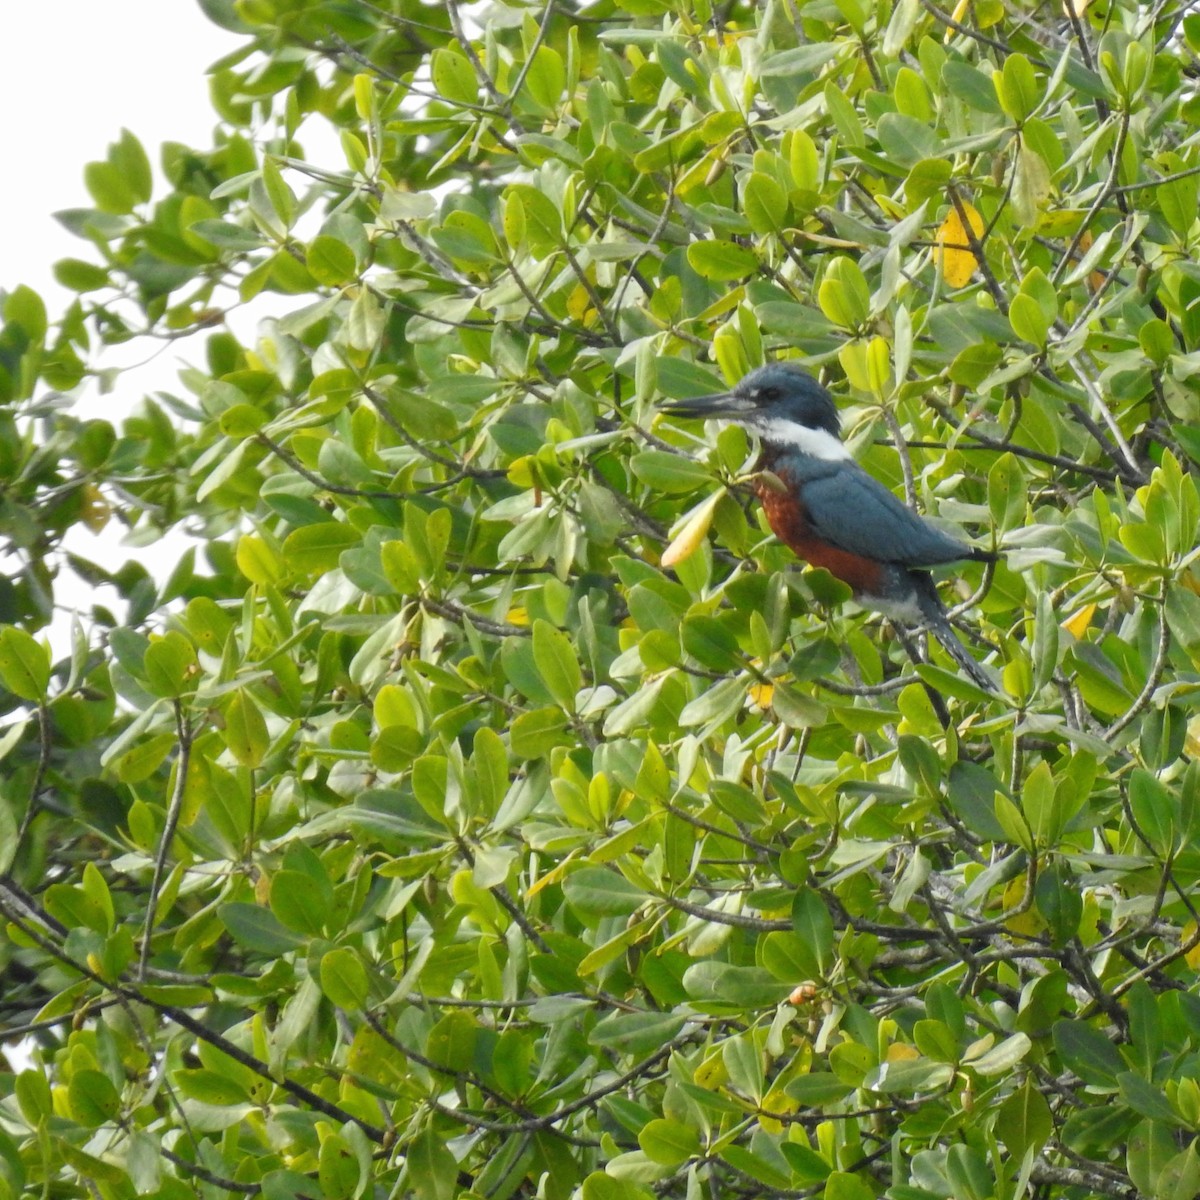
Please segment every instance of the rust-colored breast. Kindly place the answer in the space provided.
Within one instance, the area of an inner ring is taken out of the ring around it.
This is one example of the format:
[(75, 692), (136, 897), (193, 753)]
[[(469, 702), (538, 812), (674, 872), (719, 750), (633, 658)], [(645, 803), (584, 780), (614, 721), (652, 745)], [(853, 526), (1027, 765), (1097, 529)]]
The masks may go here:
[(755, 489), (772, 531), (800, 558), (814, 566), (822, 567), (847, 584), (858, 594), (873, 594), (878, 592), (882, 583), (882, 569), (878, 563), (840, 548), (816, 536), (811, 529), (798, 489), (784, 476), (786, 490), (782, 491), (765, 482), (756, 483)]

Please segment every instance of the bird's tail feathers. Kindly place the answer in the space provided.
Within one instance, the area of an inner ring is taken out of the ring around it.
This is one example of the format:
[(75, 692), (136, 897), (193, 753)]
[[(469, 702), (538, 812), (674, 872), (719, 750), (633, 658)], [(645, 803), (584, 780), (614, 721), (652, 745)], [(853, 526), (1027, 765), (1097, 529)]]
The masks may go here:
[(980, 687), (989, 692), (997, 692), (997, 686), (977, 660), (971, 655), (955, 633), (949, 622), (945, 609), (931, 580), (927, 576), (928, 587), (917, 586), (918, 603), (929, 630), (962, 670)]

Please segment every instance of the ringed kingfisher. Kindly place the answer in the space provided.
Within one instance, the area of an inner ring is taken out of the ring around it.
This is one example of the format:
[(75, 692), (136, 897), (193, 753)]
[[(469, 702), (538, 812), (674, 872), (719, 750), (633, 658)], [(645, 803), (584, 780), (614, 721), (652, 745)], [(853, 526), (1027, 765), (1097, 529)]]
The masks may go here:
[(754, 488), (773, 533), (799, 557), (826, 570), (850, 586), (857, 601), (902, 624), (927, 627), (974, 683), (992, 692), (997, 686), (954, 634), (928, 568), (966, 560), (994, 562), (997, 555), (956, 540), (932, 526), (854, 462), (841, 440), (839, 413), (828, 391), (796, 364), (781, 363), (764, 366), (745, 376), (730, 392), (663, 404), (663, 411), (678, 417), (725, 419), (756, 433), (762, 445)]

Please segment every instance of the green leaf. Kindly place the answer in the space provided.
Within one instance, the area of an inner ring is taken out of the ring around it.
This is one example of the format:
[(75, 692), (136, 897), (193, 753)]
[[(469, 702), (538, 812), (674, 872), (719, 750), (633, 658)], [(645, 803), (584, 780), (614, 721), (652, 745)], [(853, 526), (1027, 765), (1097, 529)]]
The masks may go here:
[[(1167, 183), (1160, 183), (1156, 189), (1156, 204), (1174, 233), (1182, 238), (1187, 236), (1196, 219), (1200, 194), (1200, 178), (1195, 174), (1186, 174)], [(1190, 168), (1188, 162), (1177, 153), (1169, 152), (1161, 156), (1161, 168), (1164, 174), (1177, 174), (1185, 172)]]
[(508, 189), (505, 199), (504, 221), (505, 233), (509, 246), (514, 249), (526, 242), (534, 257), (544, 258), (563, 244), (562, 214), (552, 200), (534, 187), (524, 184), (517, 184)]
[(1009, 312), (1009, 319), (1015, 334), (1040, 349), (1044, 348), (1049, 327), (1049, 323), (1046, 319), (1039, 305), (1031, 296), (1020, 293), (1013, 297)]
[(219, 421), (219, 427), (223, 435), (231, 438), (240, 439), (251, 437), (258, 433), (267, 422), (269, 416), (261, 410), (250, 404), (237, 404), (222, 412)]
[(130, 213), (138, 202), (135, 190), (124, 177), (119, 168), (111, 162), (89, 162), (84, 168), (84, 183), (98, 209), (105, 213), (121, 215)]
[(1005, 57), (1002, 71), (992, 73), (999, 103), (1006, 114), (1020, 125), (1036, 110), (1041, 101), (1041, 91), (1038, 87), (1033, 68), (1027, 57), (1020, 53), (1011, 53)]
[(318, 235), (309, 245), (306, 255), (306, 266), (316, 282), (330, 286), (341, 286), (351, 282), (357, 277), (357, 261), (353, 250), (343, 242), (332, 236)]
[(224, 740), (230, 752), (242, 766), (256, 768), (263, 763), (269, 743), (269, 737), (265, 721), (255, 701), (244, 691), (239, 690), (225, 709), (225, 721)]
[(52, 1096), (46, 1075), (40, 1070), (35, 1068), (25, 1068), (15, 1078), (14, 1091), (22, 1116), (32, 1125), (36, 1125), (44, 1118), (50, 1117), (52, 1113)]
[(105, 901), (81, 887), (65, 884), (51, 884), (43, 894), (47, 911), (63, 925), (69, 928), (90, 929), (102, 935), (111, 931), (113, 914), (111, 900)]
[(771, 706), (783, 724), (792, 729), (801, 729), (822, 726), (828, 718), (828, 709), (823, 703), (786, 684), (776, 683), (772, 688)]
[(458, 1166), (453, 1154), (445, 1146), (432, 1127), (427, 1127), (425, 1131), (413, 1139), (409, 1146), (406, 1164), (407, 1168), (409, 1185), (418, 1200), (452, 1200), (457, 1191)]
[(369, 352), (375, 349), (382, 335), (386, 319), (384, 312), (371, 287), (362, 286), (355, 295), (346, 324), (346, 341), (352, 349), (364, 352)]
[(1032, 1048), (1032, 1042), (1025, 1033), (1017, 1033), (1006, 1038), (998, 1044), (976, 1058), (971, 1059), (969, 1064), (978, 1074), (988, 1077), (1005, 1074), (1026, 1057)]
[(1018, 458), (1009, 451), (997, 457), (988, 472), (988, 503), (993, 523), (999, 532), (1004, 532), (1020, 525), (1025, 514), (1027, 500), (1025, 475)]
[(656, 491), (675, 493), (691, 492), (702, 486), (712, 486), (714, 476), (704, 464), (677, 454), (658, 450), (647, 450), (635, 454), (629, 462), (635, 477)]
[(323, 1198), (358, 1195), (367, 1178), (367, 1167), (346, 1139), (335, 1133), (325, 1137), (321, 1142), (318, 1161), (318, 1180)]
[(627, 1055), (642, 1055), (660, 1048), (678, 1035), (684, 1024), (684, 1018), (678, 1014), (654, 1012), (632, 1012), (628, 1013), (613, 1013), (599, 1021), (592, 1029), (588, 1040), (593, 1045)]
[(177, 735), (168, 731), (143, 740), (110, 761), (122, 783), (133, 784), (148, 779), (158, 770), (170, 752), (177, 744)]
[(1031, 1149), (1037, 1152), (1046, 1144), (1054, 1130), (1053, 1118), (1048, 1103), (1029, 1078), (1022, 1087), (1010, 1095), (1000, 1106), (996, 1115), (996, 1132), (1015, 1159), (1023, 1158), (1026, 1152)]
[(852, 1090), (851, 1086), (831, 1072), (812, 1072), (793, 1079), (786, 1086), (786, 1093), (804, 1105), (811, 1106), (834, 1103), (844, 1098)]
[(836, 257), (829, 264), (818, 290), (818, 302), (824, 315), (835, 324), (848, 329), (857, 329), (864, 325), (870, 314), (870, 293), (865, 277), (857, 263), (846, 257)]
[(1040, 154), (1027, 146), (1022, 146), (1018, 156), (1011, 196), (1013, 208), (1018, 219), (1024, 226), (1032, 226), (1036, 224), (1053, 189), (1049, 169)]
[(798, 129), (792, 132), (788, 150), (789, 166), (795, 187), (803, 191), (815, 192), (819, 188), (820, 178), (820, 163), (815, 144), (807, 132)]
[(999, 95), (999, 83), (994, 83), (977, 68), (961, 60), (949, 59), (942, 65), (942, 80), (949, 92), (977, 111), (998, 114), (1002, 111)]
[(949, 1148), (946, 1157), (946, 1174), (955, 1195), (963, 1200), (988, 1200), (994, 1193), (994, 1184), (988, 1162), (982, 1153), (973, 1146), (959, 1142)]
[(833, 947), (833, 924), (827, 906), (818, 893), (806, 888), (797, 891), (792, 904), (792, 922), (797, 934), (813, 953), (823, 974), (827, 969)]
[(782, 1001), (790, 990), (788, 985), (779, 981), (768, 971), (755, 967), (742, 967), (714, 961), (701, 961), (688, 968), (684, 975), (683, 982), (688, 994), (696, 1001), (747, 1009), (770, 1007)]
[(290, 533), (285, 540), (282, 549), (283, 558), (289, 570), (301, 575), (321, 575), (337, 566), (344, 551), (361, 543), (361, 535), (349, 525), (341, 522), (326, 522), (320, 524), (305, 526)]
[(154, 695), (171, 698), (181, 695), (185, 690), (189, 690), (190, 677), (197, 667), (195, 652), (189, 640), (180, 632), (172, 630), (150, 644), (147, 648), (143, 662), (147, 687)]
[(1083, 900), (1079, 882), (1067, 864), (1057, 860), (1040, 873), (1035, 888), (1035, 903), (1038, 911), (1047, 923), (1054, 945), (1063, 946), (1077, 933), (1083, 914)]
[(540, 619), (534, 622), (532, 637), (533, 657), (540, 675), (555, 702), (568, 713), (575, 713), (576, 697), (582, 682), (580, 670), (573, 646), (566, 634), (554, 628), (549, 622)]
[(514, 754), (523, 759), (537, 759), (545, 756), (558, 746), (568, 744), (574, 739), (567, 733), (567, 718), (559, 707), (547, 707), (521, 713), (513, 722), (510, 733), (510, 744)]
[(788, 201), (783, 189), (773, 177), (761, 172), (754, 172), (747, 179), (743, 187), (742, 208), (755, 233), (768, 234), (779, 232), (787, 222), (788, 212)]
[(696, 1131), (689, 1126), (671, 1119), (656, 1119), (649, 1122), (638, 1134), (638, 1142), (644, 1152), (654, 1161), (672, 1167), (676, 1167), (699, 1153), (701, 1142)]
[(542, 109), (548, 112), (555, 112), (563, 101), (563, 94), (566, 83), (566, 69), (561, 55), (553, 48), (544, 44), (538, 47), (534, 54), (525, 77), (525, 93)]
[(217, 911), (220, 921), (239, 944), (251, 951), (276, 955), (286, 953), (303, 944), (303, 939), (285, 928), (268, 909), (249, 903), (227, 903), (219, 906)]
[(184, 1069), (175, 1076), (179, 1088), (185, 1096), (211, 1105), (228, 1106), (249, 1104), (249, 1096), (239, 1080), (231, 1078), (216, 1071), (205, 1069)]
[(702, 666), (709, 670), (721, 672), (729, 671), (739, 664), (741, 656), (737, 640), (729, 625), (713, 617), (698, 614), (686, 618), (681, 627), (681, 639), (684, 650)]
[(439, 95), (448, 101), (457, 104), (474, 105), (478, 99), (478, 81), (468, 59), (457, 51), (445, 48), (434, 50), (430, 60), (433, 84)]
[[(5, 297), (3, 305), (3, 316), (5, 324), (18, 325), (30, 342), (39, 342), (43, 340), (48, 330), (47, 314), (45, 304), (36, 291), (24, 285), (18, 285)], [(107, 279), (107, 272), (102, 273)]]
[(741, 279), (754, 273), (758, 267), (758, 258), (753, 250), (727, 240), (715, 239), (710, 241), (696, 242), (688, 246), (687, 255), (688, 263), (701, 277), (718, 282), (726, 282)]
[(922, 1054), (929, 1058), (939, 1061), (954, 1063), (961, 1057), (958, 1040), (950, 1029), (941, 1021), (927, 1019), (916, 1022), (913, 1028), (913, 1041)]
[(902, 165), (911, 168), (922, 162), (932, 160), (938, 148), (939, 140), (932, 125), (904, 113), (885, 113), (880, 119), (878, 128), (881, 141), (889, 147), (889, 156)]
[(770, 1189), (786, 1189), (791, 1182), (789, 1174), (775, 1159), (769, 1159), (746, 1148), (735, 1144), (728, 1144), (722, 1148), (720, 1156), (738, 1172), (765, 1185)]
[(261, 1195), (264, 1200), (326, 1200), (319, 1181), (298, 1172), (284, 1169), (268, 1171), (263, 1177), (261, 1184)]
[(1075, 1073), (1086, 1083), (1115, 1090), (1118, 1076), (1128, 1068), (1111, 1041), (1097, 1030), (1080, 1020), (1063, 1020), (1055, 1023), (1052, 1031), (1055, 1048), (1064, 1066)]
[(119, 140), (109, 150), (109, 159), (137, 203), (144, 203), (150, 200), (152, 192), (152, 176), (150, 162), (139, 140), (127, 129), (122, 129)]
[(50, 659), (47, 649), (22, 629), (12, 626), (5, 626), (0, 629), (0, 684), (14, 695), (28, 701), (39, 702), (45, 698), (50, 676)]
[(563, 890), (570, 906), (585, 918), (631, 914), (648, 901), (648, 895), (620, 874), (600, 867), (587, 867), (567, 875), (563, 883)]
[(286, 230), (290, 228), (296, 218), (297, 203), (294, 195), (284, 179), (278, 163), (272, 158), (264, 157), (261, 170), (261, 182), (271, 209)]
[(95, 1128), (111, 1121), (121, 1110), (120, 1095), (107, 1076), (100, 1071), (89, 1069), (73, 1071), (67, 1091), (67, 1099), (71, 1114), (80, 1124), (88, 1128)]
[(1133, 1072), (1125, 1071), (1118, 1076), (1118, 1083), (1121, 1097), (1134, 1111), (1145, 1117), (1170, 1125), (1179, 1125), (1183, 1123), (1162, 1089), (1152, 1084)]
[(349, 947), (338, 947), (323, 955), (320, 961), (319, 976), (321, 989), (331, 1002), (347, 1011), (356, 1011), (364, 1007), (369, 991), (369, 982), (365, 967), (357, 953)]
[(212, 219), (204, 219), (195, 222), (188, 226), (188, 231), (220, 248), (235, 251), (253, 250), (264, 245), (265, 241), (261, 233), (227, 221)]
[(1140, 835), (1147, 839), (1156, 854), (1165, 858), (1174, 852), (1181, 827), (1181, 814), (1177, 795), (1149, 772), (1139, 767), (1132, 771), (1128, 783), (1130, 805)]
[(309, 875), (295, 870), (282, 869), (271, 877), (270, 900), (272, 911), (286, 928), (305, 934), (318, 934), (322, 932), (329, 917), (332, 901), (332, 893), (327, 880), (322, 880), (322, 887)]

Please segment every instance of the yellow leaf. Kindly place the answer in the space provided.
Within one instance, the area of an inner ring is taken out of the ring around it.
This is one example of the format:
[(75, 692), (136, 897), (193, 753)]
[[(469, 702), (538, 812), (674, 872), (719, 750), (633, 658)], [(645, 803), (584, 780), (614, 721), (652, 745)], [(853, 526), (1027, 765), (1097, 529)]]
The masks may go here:
[(583, 323), (591, 310), (591, 298), (586, 288), (578, 282), (567, 299), (567, 312), (575, 321)]
[(507, 618), (508, 623), (520, 626), (526, 626), (530, 624), (528, 611), (522, 606), (515, 606), (508, 611)]
[(707, 1057), (696, 1069), (693, 1075), (693, 1082), (698, 1086), (707, 1090), (715, 1090), (723, 1086), (728, 1080), (728, 1072), (725, 1066), (722, 1051), (718, 1050)]
[(1097, 608), (1095, 602), (1084, 606), (1062, 623), (1062, 628), (1073, 635), (1077, 640), (1082, 639), (1090, 625)]
[(566, 872), (568, 866), (572, 864), (579, 852), (577, 849), (571, 851), (564, 859), (551, 870), (547, 872), (536, 880), (525, 890), (525, 897), (528, 899), (533, 897), (545, 887), (549, 885), (558, 883)]
[[(955, 23), (962, 24), (967, 13), (969, 6), (970, 0), (958, 0), (952, 14), (952, 19)], [(957, 32), (952, 26), (948, 24), (943, 37), (944, 44), (949, 42), (952, 36)]]
[[(978, 264), (978, 260), (970, 245), (971, 239), (959, 213), (959, 206), (953, 206), (938, 231), (936, 239), (935, 262), (947, 285), (952, 288), (960, 288), (969, 282)], [(983, 236), (985, 226), (982, 218), (976, 209), (966, 202), (961, 202), (961, 210), (966, 217), (976, 240)]]
[[(1185, 961), (1193, 970), (1200, 966), (1200, 942), (1196, 942), (1184, 955)], [(1187, 922), (1182, 931), (1182, 941), (1185, 946), (1196, 939), (1197, 927), (1195, 922)]]
[[(1087, 282), (1088, 290), (1094, 293), (1104, 286), (1106, 279), (1106, 273), (1101, 270), (1090, 272)], [(1090, 230), (1084, 230), (1080, 236), (1078, 249), (1081, 256), (1085, 255), (1095, 241)]]
[(1200, 757), (1200, 717), (1193, 717), (1188, 724), (1185, 738), (1184, 751), (1192, 758)]
[(787, 1095), (783, 1088), (774, 1088), (763, 1098), (758, 1116), (761, 1127), (768, 1134), (777, 1135), (784, 1132), (785, 1126), (781, 1118), (786, 1118), (799, 1110), (799, 1101)]
[(525, 455), (514, 460), (507, 469), (507, 479), (517, 487), (527, 490), (533, 488), (537, 483), (535, 459), (533, 455)]
[(94, 534), (99, 534), (108, 522), (112, 512), (112, 508), (99, 489), (93, 483), (86, 483), (82, 489), (82, 502), (80, 510), (80, 517), (85, 526)]
[(757, 707), (762, 710), (768, 709), (772, 701), (774, 688), (773, 684), (762, 682), (752, 685), (749, 691), (750, 698)]
[(886, 1062), (914, 1061), (920, 1058), (920, 1053), (915, 1046), (904, 1043), (893, 1043), (888, 1046), (884, 1056)]
[(269, 585), (275, 583), (284, 574), (284, 566), (273, 545), (260, 536), (247, 534), (239, 539), (235, 553), (235, 560), (240, 572), (254, 584)]
[(674, 536), (661, 558), (661, 566), (671, 567), (687, 559), (697, 550), (704, 540), (712, 521), (716, 506), (725, 493), (726, 488), (721, 488), (690, 511), (673, 530)]
[[(1022, 911), (1017, 912), (1008, 918), (1005, 923), (1008, 929), (1015, 934), (1032, 937), (1040, 933), (1046, 927), (1034, 908), (1031, 906)], [(1006, 910), (1019, 909), (1026, 899), (1026, 881), (1024, 877), (1018, 877), (1010, 882), (1004, 890), (1003, 905)]]

